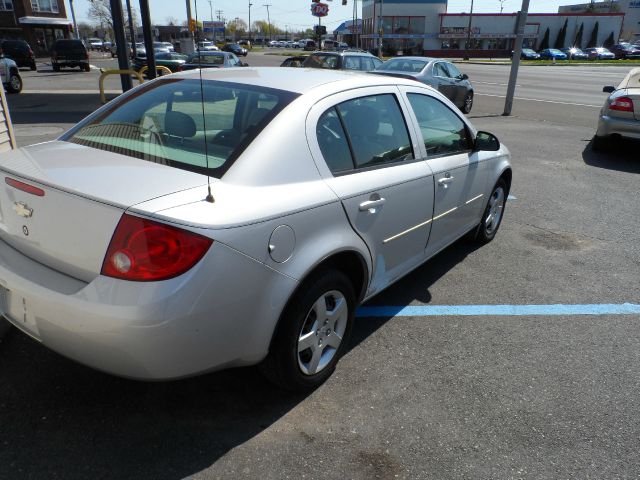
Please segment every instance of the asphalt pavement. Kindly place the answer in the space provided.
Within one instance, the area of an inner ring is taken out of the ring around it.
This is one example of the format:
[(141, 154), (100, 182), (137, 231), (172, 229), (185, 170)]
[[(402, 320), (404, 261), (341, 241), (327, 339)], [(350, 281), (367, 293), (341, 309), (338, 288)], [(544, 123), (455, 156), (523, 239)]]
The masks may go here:
[[(261, 479), (306, 478), (544, 479), (567, 478), (636, 478), (640, 469), (640, 346), (639, 315), (553, 315), (542, 312), (536, 315), (427, 315), (359, 317), (350, 347), (331, 380), (310, 395), (292, 395), (272, 387), (252, 368), (226, 371), (177, 382), (155, 384), (121, 380), (72, 363), (14, 330), (0, 344), (0, 479), (78, 478), (161, 479), (257, 478)], [(522, 67), (513, 117), (501, 117), (508, 70), (501, 66), (462, 65), (476, 86), (476, 102), (470, 117), (477, 128), (495, 133), (513, 152), (514, 179), (502, 226), (494, 242), (479, 248), (461, 240), (366, 304), (370, 307), (405, 306), (639, 304), (640, 250), (640, 165), (637, 146), (623, 144), (612, 153), (596, 154), (590, 147), (604, 86), (623, 79), (625, 67)], [(95, 93), (54, 93), (54, 89), (90, 90), (77, 75), (51, 80), (51, 94), (37, 93), (45, 80), (25, 71), (25, 93), (8, 97), (21, 144), (56, 137), (54, 131), (25, 136), (33, 128), (65, 128), (95, 108)], [(251, 53), (246, 61), (257, 66), (260, 57)]]

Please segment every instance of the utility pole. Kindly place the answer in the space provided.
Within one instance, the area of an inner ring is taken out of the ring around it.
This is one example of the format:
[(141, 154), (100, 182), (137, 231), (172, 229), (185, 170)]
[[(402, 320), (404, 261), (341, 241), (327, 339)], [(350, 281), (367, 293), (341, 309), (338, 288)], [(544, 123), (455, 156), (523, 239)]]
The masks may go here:
[(269, 7), (272, 5), (270, 4), (263, 4), (263, 6), (267, 8), (268, 18), (269, 36), (269, 41), (273, 40), (272, 39), (272, 37), (271, 30), (272, 32), (270, 20)]
[[(193, 35), (190, 29), (187, 27), (187, 42), (184, 42), (181, 39), (181, 45), (182, 53), (192, 53), (194, 45), (193, 40)], [(190, 1), (192, 0), (186, 0), (187, 25), (190, 25), (192, 18), (191, 8)], [(189, 45), (184, 44), (186, 43)]]
[[(147, 71), (147, 75), (149, 79), (154, 79), (156, 76), (156, 65), (154, 48), (154, 44), (151, 27), (152, 27), (148, 0), (140, 0), (140, 9), (146, 54), (148, 70)], [(120, 0), (118, 0), (119, 4)]]
[(215, 40), (215, 29), (213, 25), (213, 15), (212, 4), (212, 0), (208, 0), (208, 2), (210, 6), (210, 17), (212, 32), (212, 39)]
[(383, 8), (383, 0), (380, 0), (379, 19), (379, 38), (378, 53), (378, 57), (382, 58), (383, 38), (383, 18), (382, 14)]
[(471, 34), (472, 18), (473, 12), (474, 0), (471, 0), (471, 5), (469, 18), (468, 27), (467, 39), (466, 44), (465, 55), (464, 60), (469, 60), (469, 54), (471, 39)]
[[(114, 34), (118, 50), (118, 64), (120, 70), (130, 70), (129, 57), (127, 53), (126, 42), (124, 31), (122, 5), (120, 0), (110, 0), (110, 6), (112, 15)], [(123, 93), (129, 90), (132, 88), (132, 82), (130, 74), (120, 74)]]
[(503, 5), (506, 0), (498, 0), (500, 3), (500, 12), (502, 15), (503, 11), (504, 6)]
[(252, 4), (250, 0), (249, 0), (248, 5), (248, 32), (249, 42), (250, 46), (252, 44), (251, 27), (251, 8)]
[(517, 18), (516, 33), (516, 38), (515, 42), (511, 69), (505, 102), (505, 105), (503, 115), (508, 116), (511, 114), (516, 85), (524, 35), (529, 5), (529, 0), (523, 0), (521, 10), (518, 14)]
[(73, 0), (70, 0), (70, 5), (73, 23), (75, 35), (76, 39), (80, 39), (79, 33), (76, 21), (75, 12), (73, 2)]

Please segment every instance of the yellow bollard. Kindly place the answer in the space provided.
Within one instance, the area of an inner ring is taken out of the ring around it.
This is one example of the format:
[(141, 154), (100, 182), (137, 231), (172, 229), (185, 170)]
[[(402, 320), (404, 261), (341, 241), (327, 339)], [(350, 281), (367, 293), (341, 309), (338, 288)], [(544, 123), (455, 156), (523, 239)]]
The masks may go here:
[(101, 69), (101, 74), (99, 80), (99, 84), (100, 96), (102, 104), (107, 103), (104, 92), (104, 80), (108, 75), (124, 74), (135, 75), (141, 85), (144, 81), (142, 75), (134, 70), (105, 70)]

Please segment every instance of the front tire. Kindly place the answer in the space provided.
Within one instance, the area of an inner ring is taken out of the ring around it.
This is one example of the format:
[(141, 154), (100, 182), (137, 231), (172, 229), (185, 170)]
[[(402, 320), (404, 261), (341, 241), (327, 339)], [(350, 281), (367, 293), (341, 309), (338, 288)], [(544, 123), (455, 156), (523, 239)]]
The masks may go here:
[(475, 239), (476, 243), (484, 244), (489, 243), (495, 236), (501, 223), (504, 213), (507, 197), (507, 187), (504, 179), (499, 179), (493, 189), (481, 221), (478, 227)]
[(90, 72), (90, 65), (88, 64), (86, 64), (81, 67), (83, 71), (88, 72)]
[(19, 74), (14, 71), (13, 70), (10, 74), (9, 80), (7, 84), (7, 91), (10, 93), (21, 93), (23, 86), (22, 80)]
[(470, 113), (473, 105), (473, 102), (474, 96), (473, 92), (468, 92), (466, 96), (465, 97), (463, 104), (462, 112), (466, 114)]
[(352, 284), (342, 272), (334, 270), (320, 270), (305, 281), (289, 303), (282, 317), (274, 336), (269, 354), (260, 368), (268, 379), (285, 389), (295, 391), (305, 391), (313, 389), (322, 384), (332, 374), (339, 359), (346, 349), (353, 325), (356, 306), (356, 298)]

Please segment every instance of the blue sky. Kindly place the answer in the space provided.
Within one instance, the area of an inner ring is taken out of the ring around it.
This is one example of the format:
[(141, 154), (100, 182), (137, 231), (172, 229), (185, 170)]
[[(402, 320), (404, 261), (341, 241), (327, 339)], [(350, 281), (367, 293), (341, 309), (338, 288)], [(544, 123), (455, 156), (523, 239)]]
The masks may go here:
[[(270, 13), (272, 23), (281, 28), (288, 26), (294, 30), (308, 27), (316, 23), (315, 19), (310, 15), (310, 0), (252, 0), (251, 15), (252, 21), (263, 19), (267, 20), (267, 11), (263, 4), (271, 4)], [(149, 0), (152, 22), (163, 25), (168, 17), (175, 17), (180, 23), (186, 19), (186, 0)], [(248, 7), (249, 0), (212, 0), (212, 8), (215, 16), (217, 10), (223, 10), (223, 18), (230, 19), (237, 17), (247, 21)], [(330, 6), (329, 16), (323, 19), (323, 23), (330, 27), (335, 26), (352, 17), (353, 0), (348, 0), (348, 6), (341, 6), (341, 0), (327, 2)], [(531, 0), (530, 12), (557, 12), (558, 6), (582, 2), (571, 0)], [(474, 11), (479, 12), (500, 12), (500, 0), (475, 0)], [(87, 21), (88, 0), (74, 0), (75, 9), (78, 22)], [(448, 9), (450, 13), (469, 11), (470, 0), (449, 0)], [(199, 19), (210, 20), (210, 8), (208, 0), (197, 0)], [(522, 6), (522, 0), (504, 0), (504, 13), (517, 11)], [(71, 18), (69, 0), (65, 0), (69, 19)], [(138, 8), (138, 0), (131, 0), (133, 7)], [(191, 0), (193, 10), (195, 1)], [(122, 0), (123, 6), (126, 0)]]

